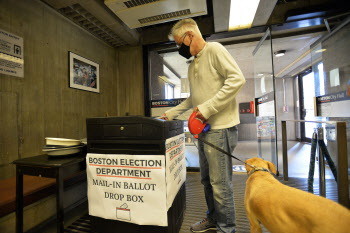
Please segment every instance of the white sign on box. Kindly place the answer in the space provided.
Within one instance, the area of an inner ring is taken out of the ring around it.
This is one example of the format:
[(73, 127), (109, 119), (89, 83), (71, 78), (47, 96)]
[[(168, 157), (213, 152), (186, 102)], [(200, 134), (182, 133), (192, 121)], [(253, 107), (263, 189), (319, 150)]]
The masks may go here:
[(161, 155), (133, 155), (97, 154), (87, 153), (87, 160), (88, 195), (89, 209), (89, 214), (95, 216), (114, 220), (125, 221), (142, 225), (152, 225), (167, 226), (166, 204), (166, 196), (163, 194), (166, 192), (165, 175), (165, 158)]
[(87, 153), (87, 160), (88, 195), (89, 207), (89, 214), (98, 217), (144, 225), (168, 226), (167, 217), (167, 211), (171, 206), (174, 199), (178, 191), (186, 178), (186, 166), (184, 150), (184, 134), (166, 140), (167, 151), (166, 156), (162, 155), (138, 155), (116, 154), (101, 154)]
[(185, 138), (184, 133), (180, 135), (176, 136), (166, 140), (166, 171), (167, 193), (167, 209), (170, 208), (179, 190), (186, 179), (186, 169), (185, 146)]

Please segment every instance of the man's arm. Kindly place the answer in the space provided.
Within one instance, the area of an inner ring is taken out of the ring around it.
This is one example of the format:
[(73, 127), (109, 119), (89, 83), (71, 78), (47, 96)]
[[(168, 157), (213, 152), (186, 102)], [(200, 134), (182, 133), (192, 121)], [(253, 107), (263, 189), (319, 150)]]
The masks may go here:
[(198, 105), (198, 109), (204, 117), (206, 119), (220, 111), (226, 107), (235, 97), (239, 91), (243, 86), (245, 82), (245, 79), (242, 73), (237, 64), (227, 50), (223, 46), (219, 44), (217, 48), (213, 54), (213, 65), (222, 77), (225, 79), (224, 84), (220, 90), (213, 97), (202, 104)]
[(172, 120), (184, 112), (191, 108), (192, 108), (192, 101), (191, 97), (187, 98), (187, 99), (177, 106), (167, 111), (162, 115), (161, 119), (168, 120)]

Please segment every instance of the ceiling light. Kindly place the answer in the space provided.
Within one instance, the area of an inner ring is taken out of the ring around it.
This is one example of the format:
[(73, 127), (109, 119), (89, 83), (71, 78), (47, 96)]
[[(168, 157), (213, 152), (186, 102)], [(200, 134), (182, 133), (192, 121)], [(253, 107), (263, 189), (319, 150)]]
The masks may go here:
[(280, 50), (276, 52), (274, 52), (274, 54), (276, 57), (280, 57), (285, 55), (286, 50)]
[(326, 49), (318, 49), (320, 50), (316, 50), (315, 53), (318, 53), (326, 51)]
[(229, 25), (229, 31), (250, 28), (257, 10), (260, 0), (231, 0), (230, 12)]

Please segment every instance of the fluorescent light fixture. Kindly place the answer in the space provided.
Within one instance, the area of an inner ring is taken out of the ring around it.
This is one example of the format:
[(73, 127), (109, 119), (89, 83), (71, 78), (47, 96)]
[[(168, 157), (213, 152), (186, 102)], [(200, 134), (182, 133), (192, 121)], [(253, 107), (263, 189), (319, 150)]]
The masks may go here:
[(326, 49), (318, 49), (320, 50), (316, 50), (315, 53), (320, 53), (326, 51)]
[(229, 27), (229, 31), (233, 30), (246, 29), (251, 27), (252, 23), (258, 7), (260, 0), (231, 0), (230, 12)]
[(274, 52), (274, 54), (276, 57), (280, 57), (285, 55), (286, 50), (280, 50), (276, 52)]

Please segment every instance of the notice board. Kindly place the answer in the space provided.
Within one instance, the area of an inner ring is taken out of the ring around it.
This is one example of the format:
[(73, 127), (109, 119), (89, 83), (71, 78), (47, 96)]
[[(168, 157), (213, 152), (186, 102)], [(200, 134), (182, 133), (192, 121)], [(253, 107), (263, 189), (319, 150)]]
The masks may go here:
[(24, 77), (24, 61), (23, 56), (24, 58), (23, 43), (23, 38), (8, 32), (0, 29), (0, 73), (18, 77)]

